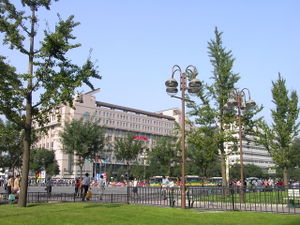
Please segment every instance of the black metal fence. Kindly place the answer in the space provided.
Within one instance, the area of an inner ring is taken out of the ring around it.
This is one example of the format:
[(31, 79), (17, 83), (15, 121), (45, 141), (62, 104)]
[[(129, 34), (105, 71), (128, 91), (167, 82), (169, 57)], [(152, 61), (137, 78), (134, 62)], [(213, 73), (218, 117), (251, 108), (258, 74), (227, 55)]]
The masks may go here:
[[(278, 213), (289, 213), (300, 214), (300, 190), (283, 187), (274, 187), (246, 188), (242, 190), (236, 187), (229, 188), (219, 187), (187, 187), (186, 196), (186, 207), (189, 208), (211, 210), (230, 211), (234, 210), (241, 211), (273, 212)], [(157, 187), (139, 187), (136, 193), (132, 187), (127, 187), (127, 193), (122, 194), (108, 193), (101, 194), (93, 193), (90, 202), (101, 203), (124, 203), (131, 204), (148, 205), (166, 207), (181, 207), (181, 191), (180, 187), (165, 188)], [(28, 203), (45, 202), (81, 202), (82, 198), (71, 193), (53, 193), (49, 194), (45, 192), (29, 192), (27, 198)], [(8, 196), (5, 192), (0, 195), (0, 203), (10, 203)]]
[[(254, 188), (250, 187), (243, 190), (237, 187), (228, 188), (220, 187), (203, 187), (195, 186), (193, 187), (187, 187), (186, 198), (186, 207), (189, 208), (225, 211), (248, 211), (267, 212), (300, 214), (300, 189), (293, 189), (286, 187), (258, 187)], [(181, 190), (179, 187), (167, 188), (141, 187), (138, 189), (138, 193), (134, 193), (132, 188), (129, 187), (129, 204), (155, 205), (169, 207), (181, 207)]]

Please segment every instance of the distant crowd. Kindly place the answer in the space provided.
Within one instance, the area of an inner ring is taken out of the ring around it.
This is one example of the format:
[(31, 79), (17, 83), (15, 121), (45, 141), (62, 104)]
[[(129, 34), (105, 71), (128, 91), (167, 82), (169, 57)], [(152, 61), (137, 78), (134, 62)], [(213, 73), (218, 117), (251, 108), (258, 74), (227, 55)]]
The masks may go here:
[[(280, 186), (278, 187), (284, 186), (284, 182), (280, 179), (275, 179), (271, 178), (267, 179), (253, 178), (251, 179), (245, 179), (244, 184), (244, 186), (249, 187), (258, 187), (256, 188), (265, 187), (271, 187)], [(236, 180), (232, 180), (229, 185), (232, 186), (240, 187), (241, 186), (241, 182), (240, 180), (234, 181)]]

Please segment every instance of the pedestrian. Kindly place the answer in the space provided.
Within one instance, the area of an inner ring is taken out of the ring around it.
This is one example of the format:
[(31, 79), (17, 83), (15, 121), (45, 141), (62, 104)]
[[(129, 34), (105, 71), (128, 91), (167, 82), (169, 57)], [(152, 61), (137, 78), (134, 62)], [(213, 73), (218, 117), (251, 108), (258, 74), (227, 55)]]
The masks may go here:
[(78, 197), (79, 197), (79, 191), (81, 184), (81, 180), (78, 178), (76, 178), (75, 183), (75, 196)]
[(17, 175), (15, 179), (14, 178), (13, 193), (15, 194), (16, 198), (17, 199), (18, 199), (20, 191), (20, 175)]
[(167, 190), (169, 185), (169, 181), (168, 177), (163, 176), (162, 181), (162, 194), (165, 201), (167, 198)]
[(134, 197), (137, 196), (138, 198), (138, 182), (136, 178), (134, 178), (133, 185), (133, 191)]
[(8, 195), (12, 194), (13, 190), (14, 191), (13, 187), (14, 189), (14, 176), (10, 176), (8, 177), (7, 186), (7, 193)]
[(46, 183), (46, 188), (47, 196), (50, 197), (51, 196), (52, 188), (52, 182), (50, 177), (48, 177)]
[(101, 175), (100, 178), (99, 184), (99, 188), (100, 200), (104, 199), (103, 198), (104, 193), (105, 189), (105, 181), (103, 175)]
[(85, 196), (87, 201), (91, 200), (92, 196), (92, 192), (90, 187), (86, 194), (86, 196)]
[(82, 188), (84, 192), (82, 196), (82, 201), (85, 201), (87, 192), (88, 192), (90, 184), (90, 178), (88, 173), (85, 173), (85, 177), (83, 179), (81, 184), (82, 186)]

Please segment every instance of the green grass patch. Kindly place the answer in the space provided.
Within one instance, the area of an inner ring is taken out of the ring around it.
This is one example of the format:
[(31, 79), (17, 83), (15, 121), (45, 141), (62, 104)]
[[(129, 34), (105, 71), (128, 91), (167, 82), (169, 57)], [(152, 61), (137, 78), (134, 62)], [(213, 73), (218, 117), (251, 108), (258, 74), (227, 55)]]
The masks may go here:
[(30, 204), (25, 208), (21, 208), (16, 205), (0, 205), (0, 224), (7, 225), (84, 225), (155, 225), (167, 225), (171, 224), (180, 225), (252, 225), (300, 225), (300, 215), (287, 215), (267, 213), (241, 212), (208, 212), (197, 210), (185, 210), (173, 208), (164, 208), (145, 206), (141, 206), (121, 204), (107, 204), (85, 203), (46, 203), (44, 204)]
[[(244, 193), (245, 199), (244, 203), (262, 203), (281, 204), (286, 204), (288, 203), (287, 198), (288, 197), (287, 192), (283, 191), (272, 191), (270, 192), (250, 192)], [(226, 194), (222, 195), (218, 194), (208, 194), (207, 196), (203, 196), (194, 198), (195, 200), (202, 201), (211, 201), (220, 202), (218, 201), (227, 202), (232, 202), (233, 199), (236, 203), (240, 201), (240, 194), (236, 193), (234, 194)]]

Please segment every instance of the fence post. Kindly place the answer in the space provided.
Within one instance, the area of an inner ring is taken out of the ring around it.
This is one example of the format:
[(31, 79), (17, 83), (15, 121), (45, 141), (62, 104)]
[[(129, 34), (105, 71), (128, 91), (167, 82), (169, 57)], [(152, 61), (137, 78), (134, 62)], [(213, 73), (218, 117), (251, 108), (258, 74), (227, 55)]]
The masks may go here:
[(130, 204), (130, 188), (131, 187), (127, 186), (127, 204)]
[(232, 206), (233, 212), (235, 210), (235, 206), (234, 195), (234, 187), (229, 187), (230, 189), (230, 191), (232, 199)]

